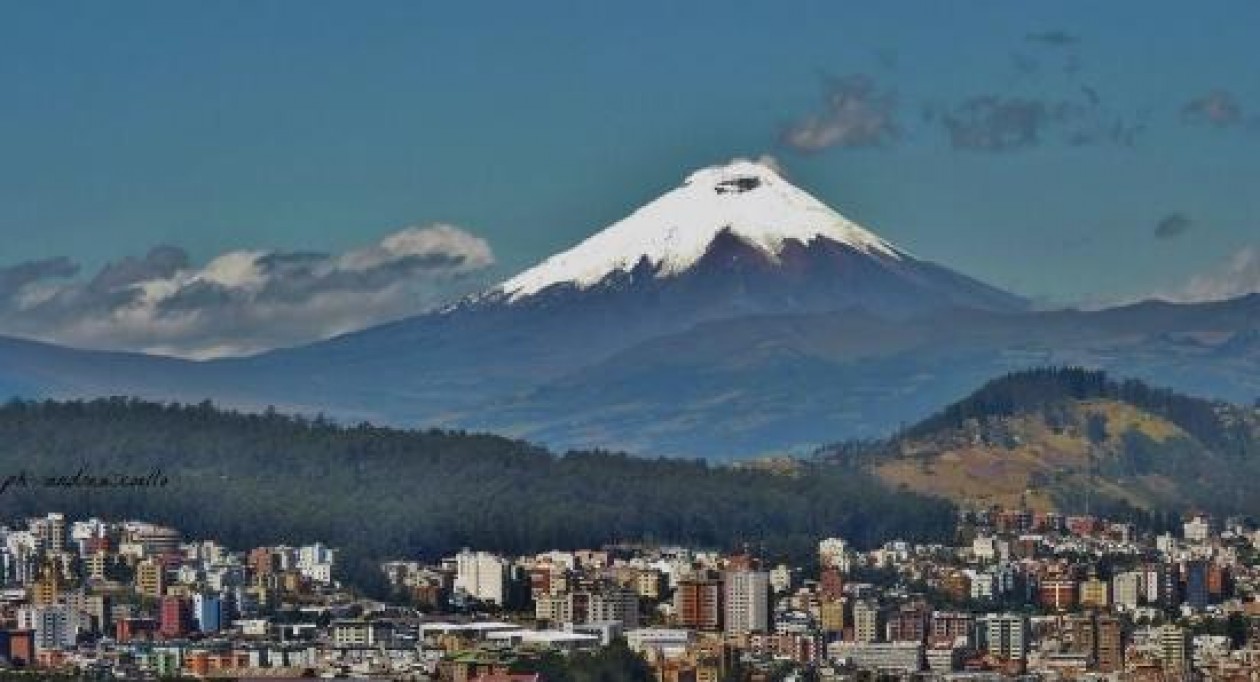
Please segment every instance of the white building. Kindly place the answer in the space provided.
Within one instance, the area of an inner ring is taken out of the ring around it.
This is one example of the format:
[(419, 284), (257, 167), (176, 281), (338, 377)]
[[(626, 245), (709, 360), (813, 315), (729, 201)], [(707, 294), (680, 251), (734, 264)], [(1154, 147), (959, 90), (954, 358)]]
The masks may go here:
[(784, 564), (780, 564), (770, 571), (769, 578), (771, 588), (777, 593), (787, 592), (791, 587), (792, 581), (790, 568)]
[(375, 646), (383, 643), (388, 639), (390, 631), (384, 624), (378, 621), (350, 620), (340, 620), (332, 623), (333, 643), (337, 646), (345, 647), (350, 646)]
[(1211, 534), (1211, 527), (1207, 519), (1202, 516), (1198, 516), (1183, 524), (1183, 533), (1186, 541), (1194, 543), (1203, 543), (1207, 541)]
[(493, 554), (485, 552), (476, 552), (466, 549), (456, 555), (456, 577), (454, 588), (484, 602), (490, 602), (501, 605), (505, 604), (508, 578), (508, 563), (503, 559)]
[(825, 568), (837, 568), (843, 573), (847, 573), (851, 570), (852, 554), (845, 539), (832, 537), (820, 541), (818, 550), (821, 566)]
[(1116, 607), (1124, 610), (1133, 611), (1140, 605), (1143, 588), (1143, 573), (1136, 571), (1119, 572), (1112, 578), (1112, 587), (1113, 601)]
[(695, 632), (685, 629), (644, 628), (629, 630), (626, 634), (627, 645), (633, 650), (641, 654), (651, 654), (655, 656), (668, 659), (681, 657), (686, 654), (688, 647), (695, 638)]
[(833, 659), (846, 661), (861, 670), (909, 673), (915, 673), (923, 670), (924, 648), (922, 644), (914, 642), (856, 642), (838, 641), (828, 644), (827, 649), (828, 656)]
[(982, 562), (990, 562), (995, 561), (998, 555), (998, 544), (996, 538), (991, 536), (982, 534), (973, 539), (972, 548), (972, 552), (975, 558)]
[(970, 593), (971, 598), (978, 600), (989, 600), (994, 599), (997, 593), (997, 579), (994, 573), (986, 571), (965, 571), (970, 579), (971, 588)]
[(297, 550), (297, 567), (300, 573), (315, 582), (327, 585), (332, 583), (332, 577), (335, 561), (336, 551), (320, 543), (301, 547)]
[(769, 619), (770, 613), (769, 574), (762, 571), (741, 570), (726, 572), (724, 581), (725, 621), (725, 630), (729, 633), (737, 633), (768, 632), (770, 623)]
[(18, 610), (17, 624), (19, 629), (34, 630), (34, 643), (37, 651), (52, 649), (63, 649), (75, 647), (79, 633), (89, 630), (89, 617), (66, 605), (55, 605), (38, 607), (24, 607)]

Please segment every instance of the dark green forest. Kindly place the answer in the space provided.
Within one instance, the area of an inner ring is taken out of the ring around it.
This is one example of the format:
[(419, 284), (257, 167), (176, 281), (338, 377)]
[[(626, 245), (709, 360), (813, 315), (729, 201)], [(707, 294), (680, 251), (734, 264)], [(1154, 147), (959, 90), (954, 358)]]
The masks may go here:
[[(468, 546), (510, 553), (597, 546), (615, 542), (679, 542), (728, 550), (747, 545), (768, 555), (808, 560), (821, 536), (838, 534), (863, 547), (896, 537), (922, 541), (949, 538), (955, 517), (948, 502), (889, 489), (859, 469), (822, 463), (804, 464), (789, 475), (675, 459), (648, 459), (604, 452), (570, 452), (559, 456), (529, 443), (492, 436), (434, 430), (412, 431), (361, 425), (343, 426), (324, 419), (225, 411), (210, 405), (159, 404), (122, 398), (71, 402), (11, 402), (0, 408), (0, 481), (25, 474), (0, 494), (0, 513), (9, 518), (58, 510), (76, 517), (141, 518), (175, 525), (190, 538), (216, 538), (238, 549), (269, 543), (304, 543), (320, 540), (342, 548), (347, 578), (364, 582), (375, 576), (374, 562), (383, 558), (438, 557)], [(83, 484), (87, 477), (135, 477), (148, 482), (158, 468), (166, 486), (98, 487)], [(68, 487), (46, 486), (48, 477), (61, 477)]]

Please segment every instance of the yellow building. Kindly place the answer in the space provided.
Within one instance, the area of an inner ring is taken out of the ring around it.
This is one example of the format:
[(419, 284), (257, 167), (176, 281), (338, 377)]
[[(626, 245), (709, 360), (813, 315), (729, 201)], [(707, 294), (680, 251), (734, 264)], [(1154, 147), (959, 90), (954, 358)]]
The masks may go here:
[(1107, 609), (1110, 604), (1110, 586), (1108, 581), (1100, 579), (1096, 576), (1092, 576), (1080, 584), (1080, 605), (1085, 608)]
[(820, 602), (820, 608), (819, 617), (821, 629), (825, 632), (834, 633), (838, 633), (843, 631), (845, 626), (844, 611), (844, 604), (843, 600), (837, 599), (825, 599)]
[(66, 586), (63, 582), (61, 573), (54, 564), (45, 564), (40, 576), (31, 587), (31, 603), (36, 606), (45, 606), (55, 604), (63, 593)]
[(139, 562), (136, 566), (135, 575), (135, 587), (138, 594), (156, 599), (161, 598), (165, 593), (165, 574), (164, 567), (157, 561), (150, 558)]
[(640, 597), (647, 599), (654, 600), (660, 599), (662, 595), (664, 581), (664, 577), (659, 571), (652, 569), (643, 569), (638, 572), (635, 587), (636, 591)]

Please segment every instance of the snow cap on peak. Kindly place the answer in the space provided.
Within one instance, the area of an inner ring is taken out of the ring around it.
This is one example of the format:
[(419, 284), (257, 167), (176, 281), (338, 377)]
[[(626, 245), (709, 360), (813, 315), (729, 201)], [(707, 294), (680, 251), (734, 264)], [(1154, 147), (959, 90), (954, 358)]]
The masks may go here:
[(646, 259), (657, 277), (667, 277), (686, 271), (703, 257), (711, 243), (725, 231), (776, 259), (788, 240), (806, 244), (820, 238), (838, 242), (863, 252), (881, 257), (899, 259), (906, 255), (901, 250), (849, 220), (787, 181), (767, 163), (738, 159), (729, 163), (700, 169), (687, 176), (682, 185), (642, 207), (624, 219), (566, 251), (560, 253), (500, 284), (495, 290), (515, 301), (558, 284), (571, 284), (580, 288), (590, 287), (617, 272), (627, 272)]
[(782, 181), (780, 174), (767, 163), (743, 159), (736, 159), (728, 163), (703, 168), (692, 173), (684, 180), (684, 186), (697, 185), (707, 185), (713, 187), (718, 193), (724, 193), (723, 188), (743, 185), (746, 191), (766, 183)]

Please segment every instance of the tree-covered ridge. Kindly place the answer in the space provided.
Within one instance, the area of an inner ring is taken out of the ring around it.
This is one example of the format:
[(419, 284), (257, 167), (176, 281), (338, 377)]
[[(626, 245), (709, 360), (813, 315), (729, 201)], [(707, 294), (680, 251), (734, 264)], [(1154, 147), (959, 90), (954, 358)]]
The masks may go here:
[(221, 410), (208, 403), (191, 406), (108, 399), (70, 402), (12, 402), (0, 408), (0, 473), (27, 471), (32, 477), (130, 474), (143, 475), (159, 467), (169, 484), (155, 488), (13, 487), (0, 496), (0, 513), (9, 516), (62, 510), (70, 514), (146, 518), (175, 525), (194, 537), (216, 537), (234, 546), (321, 540), (346, 548), (347, 557), (364, 565), (383, 557), (438, 556), (468, 546), (511, 552), (594, 546), (617, 541), (678, 542), (724, 548), (760, 544), (768, 554), (810, 555), (818, 537), (837, 533), (865, 546), (894, 537), (923, 540), (945, 538), (952, 528), (952, 507), (943, 501), (887, 488), (863, 470), (812, 463), (791, 476), (684, 460), (638, 458), (607, 452), (570, 452), (559, 456), (528, 443), (494, 436), (445, 431), (407, 431), (360, 424), (351, 426), (276, 413), (248, 414)]
[(1239, 457), (1260, 456), (1260, 421), (1256, 410), (1188, 396), (1168, 389), (1154, 387), (1136, 379), (1113, 380), (1104, 372), (1077, 368), (1040, 368), (1008, 374), (989, 382), (973, 393), (905, 431), (905, 437), (915, 438), (962, 427), (967, 421), (1029, 413), (1073, 402), (1095, 399), (1110, 399), (1131, 405), (1168, 420), (1220, 454)]
[(822, 449), (821, 459), (869, 470), (890, 486), (943, 496), (965, 505), (1021, 505), (1071, 512), (1108, 511), (1114, 516), (1138, 516), (1193, 507), (1221, 514), (1260, 514), (1260, 410), (1195, 398), (1135, 381), (1113, 381), (1101, 372), (1072, 368), (1046, 368), (1005, 375), (931, 417), (882, 441), (845, 443)]

